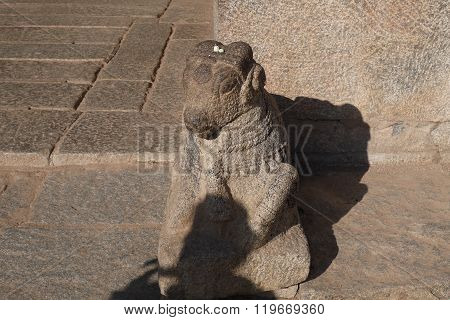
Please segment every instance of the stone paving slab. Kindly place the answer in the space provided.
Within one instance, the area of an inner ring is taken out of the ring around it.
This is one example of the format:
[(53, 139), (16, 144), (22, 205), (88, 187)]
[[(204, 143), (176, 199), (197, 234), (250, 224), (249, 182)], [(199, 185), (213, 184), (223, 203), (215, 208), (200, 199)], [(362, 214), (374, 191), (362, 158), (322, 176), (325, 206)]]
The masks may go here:
[(45, 81), (50, 82), (55, 81), (60, 82), (67, 81), (91, 83), (95, 78), (102, 65), (100, 61), (30, 61), (22, 60), (18, 61), (10, 60), (0, 60), (0, 81), (16, 81), (20, 80), (29, 81)]
[(169, 167), (162, 165), (155, 165), (153, 169), (141, 172), (135, 168), (127, 170), (115, 170), (103, 171), (99, 169), (95, 170), (68, 170), (52, 172), (47, 177), (41, 191), (34, 204), (32, 222), (39, 224), (46, 224), (54, 226), (65, 225), (83, 225), (121, 223), (160, 224), (169, 185)]
[(43, 179), (43, 174), (35, 173), (19, 173), (11, 174), (0, 172), (0, 225), (5, 223), (12, 224), (20, 223), (28, 220), (31, 213), (30, 206), (36, 195), (36, 192)]
[(139, 23), (132, 26), (114, 57), (99, 75), (99, 79), (116, 79), (139, 80), (152, 80), (156, 68), (162, 55), (164, 48), (170, 33), (170, 26), (164, 25)]
[(56, 4), (49, 4), (45, 3), (39, 4), (28, 3), (20, 4), (0, 4), (0, 15), (13, 14), (18, 14), (26, 16), (41, 15), (49, 14), (50, 15), (71, 15), (94, 16), (156, 16), (162, 13), (166, 7), (165, 3), (161, 1), (154, 1), (151, 5), (141, 6), (117, 6), (101, 5), (89, 3), (83, 4), (70, 3)]
[(55, 4), (91, 4), (95, 3), (97, 5), (103, 5), (123, 7), (132, 6), (145, 6), (149, 5), (154, 6), (160, 6), (168, 4), (168, 0), (129, 0), (125, 1), (121, 0), (94, 0), (96, 1), (90, 0), (1, 0), (5, 3), (15, 4), (16, 3), (25, 3), (27, 4), (32, 3), (37, 4), (41, 3), (48, 4), (52, 3)]
[(182, 119), (183, 99), (184, 95), (182, 83), (182, 78), (186, 56), (191, 48), (193, 48), (198, 42), (198, 40), (171, 40), (168, 45), (157, 77), (150, 93), (148, 101), (143, 107), (143, 111), (155, 115), (161, 122), (170, 123), (176, 119), (180, 124)]
[(30, 167), (47, 165), (50, 153), (67, 128), (74, 122), (79, 115), (77, 113), (57, 111), (0, 111), (0, 165), (11, 166), (21, 166)]
[(150, 161), (163, 162), (172, 160), (179, 147), (179, 119), (173, 119), (173, 124), (162, 124), (160, 120), (152, 114), (144, 114), (128, 112), (85, 112), (64, 138), (60, 146), (52, 155), (51, 161), (53, 165), (73, 165), (123, 163), (127, 163), (139, 161)]
[(83, 111), (106, 110), (139, 111), (144, 104), (148, 89), (150, 85), (149, 82), (137, 81), (101, 80), (96, 82), (93, 88), (89, 90), (82, 102), (78, 110)]
[[(0, 237), (1, 246), (0, 253), (0, 267), (3, 271), (0, 275), (0, 298), (17, 299), (107, 299), (115, 294), (119, 294), (125, 290), (131, 279), (142, 277), (146, 280), (152, 280), (156, 282), (155, 273), (144, 268), (145, 263), (156, 258), (158, 232), (153, 229), (121, 230), (116, 228), (100, 230), (18, 228), (5, 230)], [(152, 291), (146, 290), (147, 296), (160, 297), (157, 290)]]
[(176, 40), (177, 39), (197, 39), (198, 42), (210, 39), (213, 39), (213, 34), (212, 25), (208, 23), (201, 24), (176, 24), (174, 30), (173, 34), (172, 39)]
[(61, 83), (16, 83), (18, 82), (4, 83), (0, 82), (0, 109), (12, 109), (12, 110), (41, 108), (44, 109), (74, 109), (78, 104), (83, 95), (88, 89), (88, 85)]
[(367, 173), (350, 171), (334, 172), (313, 177), (304, 177), (299, 191), (300, 207), (303, 212), (302, 219), (311, 247), (313, 269), (309, 281), (301, 285), (297, 298), (304, 299), (378, 299), (382, 298), (397, 299), (448, 299), (450, 283), (449, 251), (450, 224), (448, 194), (450, 183), (448, 171), (438, 166), (425, 166), (419, 167), (407, 166), (383, 167), (371, 167)]
[(161, 22), (168, 23), (193, 23), (212, 22), (213, 12), (213, 1), (207, 0), (173, 0), (167, 10), (161, 18)]
[(13, 43), (2, 43), (0, 47), (0, 59), (10, 58), (11, 59), (77, 59), (81, 60), (92, 59), (103, 59), (107, 58), (114, 48), (114, 45), (110, 44), (47, 44)]
[(40, 42), (55, 43), (113, 43), (117, 43), (120, 39), (126, 29), (116, 28), (79, 28), (73, 27), (63, 28), (33, 27), (0, 27), (0, 41)]
[(16, 16), (3, 16), (0, 20), (0, 26), (12, 26), (25, 27), (29, 26), (33, 27), (40, 26), (72, 26), (76, 27), (85, 26), (97, 26), (120, 27), (127, 27), (132, 23), (133, 19), (132, 17), (124, 16), (101, 17), (68, 15), (47, 15), (27, 17), (14, 15)]

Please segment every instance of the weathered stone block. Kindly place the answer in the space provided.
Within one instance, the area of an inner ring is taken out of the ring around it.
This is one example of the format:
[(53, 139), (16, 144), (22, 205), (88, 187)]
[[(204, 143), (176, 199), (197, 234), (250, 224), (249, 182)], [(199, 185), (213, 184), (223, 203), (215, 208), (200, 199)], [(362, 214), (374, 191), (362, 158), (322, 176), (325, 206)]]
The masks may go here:
[(169, 171), (166, 165), (155, 165), (143, 173), (133, 168), (122, 170), (101, 171), (97, 170), (72, 170), (51, 173), (47, 177), (41, 191), (34, 204), (32, 222), (40, 224), (63, 225), (83, 225), (124, 223), (129, 224), (157, 224), (161, 222), (161, 218), (168, 189), (169, 179)]
[[(144, 6), (148, 5), (157, 6), (165, 4), (169, 1), (167, 0), (131, 0), (127, 1), (119, 0), (95, 0), (95, 5), (102, 5), (123, 7), (132, 6)], [(70, 4), (75, 2), (78, 4), (92, 4), (92, 0), (3, 0), (4, 3), (43, 3), (48, 4), (52, 3), (55, 4), (59, 4), (63, 3)]]
[(24, 222), (28, 220), (31, 214), (31, 210), (30, 206), (36, 195), (37, 189), (42, 180), (42, 176), (38, 174), (16, 173), (11, 172), (7, 173), (0, 173), (0, 222), (11, 224), (14, 224)]
[(199, 41), (195, 40), (172, 40), (169, 43), (157, 77), (149, 94), (149, 98), (143, 108), (143, 112), (148, 112), (157, 116), (163, 123), (173, 123), (174, 119), (181, 120), (182, 113), (183, 89), (181, 81), (182, 79), (185, 57), (193, 46)]
[(156, 66), (157, 66), (170, 33), (170, 26), (163, 24), (147, 24), (143, 23), (133, 25), (114, 57), (102, 71), (99, 76), (100, 79), (110, 79), (145, 80), (152, 80)]
[(95, 2), (88, 3), (81, 5), (76, 2), (68, 3), (54, 3), (56, 4), (46, 3), (37, 4), (31, 3), (12, 3), (7, 5), (0, 5), (0, 14), (15, 14), (19, 12), (23, 15), (29, 16), (40, 15), (69, 15), (92, 16), (156, 16), (164, 11), (167, 0), (160, 1), (153, 1), (152, 5), (138, 6), (129, 5), (124, 6), (99, 5)]
[(32, 108), (53, 109), (72, 109), (78, 105), (79, 101), (88, 88), (88, 86), (84, 85), (64, 83), (18, 83), (14, 82), (10, 83), (4, 82), (6, 83), (0, 83), (0, 109), (28, 109)]
[(0, 164), (7, 166), (46, 166), (48, 163), (48, 158), (56, 143), (61, 137), (66, 129), (75, 121), (79, 114), (70, 112), (50, 111), (0, 111)]
[(173, 0), (171, 4), (165, 13), (161, 18), (161, 22), (176, 23), (191, 23), (212, 22), (212, 2), (208, 0)]
[(208, 23), (202, 24), (176, 24), (174, 32), (172, 39), (190, 39), (205, 40), (213, 38), (213, 34), (212, 25)]
[(91, 61), (87, 62), (79, 61), (28, 61), (0, 60), (0, 80), (4, 81), (19, 80), (46, 81), (65, 81), (69, 80), (74, 81), (90, 82), (94, 80), (96, 74), (101, 67), (101, 61)]
[(290, 133), (300, 137), (302, 127), (310, 127), (310, 132), (309, 136), (299, 140), (297, 147), (301, 147), (303, 142), (305, 142), (303, 150), (307, 153), (322, 153), (339, 154), (359, 152), (377, 153), (382, 152), (390, 153), (401, 152), (421, 152), (425, 151), (434, 152), (436, 148), (432, 141), (430, 133), (435, 125), (432, 123), (425, 123), (378, 121), (370, 126), (362, 120), (348, 119), (350, 120), (322, 121), (313, 121), (303, 120), (287, 128), (293, 131)]
[(397, 152), (422, 152), (427, 151), (432, 152), (436, 150), (431, 137), (431, 133), (436, 124), (429, 122), (406, 122), (400, 121), (396, 122), (386, 121), (373, 121), (371, 129), (371, 141), (368, 149), (369, 153), (382, 151), (394, 153)]
[(125, 29), (117, 28), (78, 28), (74, 27), (70, 28), (47, 28), (25, 27), (18, 27), (14, 28), (10, 27), (0, 27), (0, 41), (40, 42), (65, 43), (86, 42), (109, 43), (114, 43), (118, 42), (120, 38), (125, 31)]
[[(64, 139), (59, 149), (54, 152), (51, 160), (54, 165), (83, 164), (106, 163), (114, 162), (119, 163), (126, 163), (138, 161), (146, 162), (151, 161), (162, 162), (171, 160), (178, 151), (180, 135), (180, 127), (174, 124), (162, 123), (152, 114), (145, 114), (126, 112), (104, 112), (98, 113), (86, 112)], [(179, 119), (173, 119), (175, 123)]]
[(447, 191), (449, 187), (448, 173), (438, 166), (372, 166), (368, 171), (338, 170), (303, 178), (298, 195), (304, 229), (310, 243), (312, 263), (309, 281), (301, 284), (297, 299), (448, 299), (449, 285), (446, 267), (446, 262), (449, 258), (446, 241), (449, 233), (449, 228)]
[(49, 15), (33, 16), (31, 23), (29, 18), (16, 15), (2, 16), (0, 22), (0, 26), (17, 26), (21, 27), (54, 26), (72, 26), (76, 27), (83, 26), (99, 26), (122, 27), (127, 27), (132, 23), (133, 19), (132, 17), (123, 16), (109, 17), (95, 17), (71, 15)]
[[(121, 229), (117, 226), (112, 228), (100, 229), (58, 229), (10, 228), (0, 235), (0, 240), (2, 247), (0, 254), (0, 267), (3, 271), (0, 275), (0, 298), (5, 299), (102, 299), (115, 298), (130, 299), (134, 298), (147, 299), (159, 299), (159, 293), (156, 277), (156, 267), (155, 262), (158, 230), (148, 228), (133, 230)], [(133, 284), (138, 281), (139, 285)]]
[(144, 104), (147, 91), (150, 85), (148, 82), (138, 81), (99, 80), (95, 84), (88, 92), (80, 105), (79, 110), (114, 110), (139, 111)]
[(0, 49), (0, 58), (19, 59), (76, 59), (80, 60), (93, 59), (103, 59), (107, 58), (115, 46), (111, 44), (41, 44), (19, 43), (3, 43)]

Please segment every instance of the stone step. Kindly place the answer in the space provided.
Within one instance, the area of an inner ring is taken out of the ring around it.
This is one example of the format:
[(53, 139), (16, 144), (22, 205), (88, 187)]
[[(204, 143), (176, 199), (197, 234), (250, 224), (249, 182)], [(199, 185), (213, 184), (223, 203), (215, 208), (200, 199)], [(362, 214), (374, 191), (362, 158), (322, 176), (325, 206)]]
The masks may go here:
[[(166, 24), (153, 19), (133, 18), (124, 25), (106, 22), (87, 29), (89, 16), (77, 16), (79, 20), (75, 20), (71, 15), (66, 16), (66, 24), (61, 26), (49, 21), (50, 27), (39, 28), (35, 25), (23, 27), (0, 27), (3, 32), (0, 38), (6, 44), (0, 52), (0, 166), (27, 168), (57, 166), (101, 164), (129, 164), (138, 161), (167, 162), (173, 159), (178, 147), (182, 105), (182, 87), (180, 82), (186, 55), (195, 44), (212, 36), (211, 18), (206, 19), (208, 13), (196, 9), (188, 15), (204, 18), (194, 19), (195, 23), (177, 22), (184, 3), (173, 2), (175, 9), (173, 19)], [(36, 10), (41, 6), (22, 4), (28, 10)], [(32, 19), (53, 19), (51, 14), (42, 17), (36, 15)], [(151, 1), (158, 7), (168, 1)], [(121, 10), (123, 3), (111, 3)], [(73, 8), (70, 6), (55, 6), (59, 8)], [(109, 50), (100, 53), (99, 48)], [(60, 119), (57, 126), (54, 119)], [(68, 45), (64, 42), (76, 42)]]

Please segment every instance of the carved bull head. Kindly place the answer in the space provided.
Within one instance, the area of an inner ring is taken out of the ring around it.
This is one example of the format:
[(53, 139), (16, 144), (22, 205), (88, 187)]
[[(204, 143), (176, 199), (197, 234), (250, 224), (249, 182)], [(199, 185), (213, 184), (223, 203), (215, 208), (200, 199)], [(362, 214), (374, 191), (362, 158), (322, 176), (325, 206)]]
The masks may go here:
[(185, 93), (184, 122), (187, 128), (202, 138), (213, 139), (219, 134), (221, 128), (249, 110), (260, 105), (260, 101), (265, 83), (265, 76), (264, 69), (254, 61), (252, 49), (246, 42), (236, 42), (226, 45), (216, 41), (209, 40), (199, 43), (190, 53), (187, 59), (186, 66), (183, 76), (183, 82)]

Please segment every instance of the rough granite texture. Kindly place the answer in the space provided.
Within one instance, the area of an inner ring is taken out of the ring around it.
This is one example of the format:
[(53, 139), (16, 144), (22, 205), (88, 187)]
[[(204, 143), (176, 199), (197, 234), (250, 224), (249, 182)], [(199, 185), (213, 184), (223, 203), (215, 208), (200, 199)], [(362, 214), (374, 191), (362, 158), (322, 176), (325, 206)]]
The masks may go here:
[[(450, 117), (450, 87), (449, 83), (450, 49), (448, 18), (450, 8), (447, 0), (395, 1), (367, 1), (363, 2), (283, 0), (279, 1), (215, 0), (215, 39), (225, 42), (241, 40), (250, 43), (254, 49), (256, 59), (265, 65), (268, 76), (268, 90), (291, 99), (305, 97), (331, 103), (335, 108), (345, 104), (350, 104), (357, 108), (365, 122), (371, 127), (382, 121), (387, 121), (386, 128), (401, 122), (412, 123), (411, 130), (419, 130), (427, 135), (428, 141), (433, 127), (431, 123), (447, 122)], [(391, 155), (390, 146), (396, 144), (397, 135), (374, 134), (369, 142), (369, 160), (373, 163), (382, 163), (412, 161), (440, 161), (435, 155), (441, 147), (437, 144), (431, 152), (429, 143), (418, 151), (398, 149), (398, 157)], [(409, 139), (405, 139), (401, 142), (414, 143), (414, 135)], [(322, 114), (312, 120), (322, 120)], [(386, 150), (379, 149), (386, 144)]]
[(309, 272), (310, 258), (307, 240), (298, 219), (298, 212), (290, 193), (297, 188), (298, 176), (296, 169), (288, 163), (285, 136), (281, 133), (282, 120), (275, 102), (265, 90), (265, 76), (263, 67), (253, 60), (252, 48), (242, 41), (226, 45), (210, 40), (199, 43), (188, 55), (183, 77), (184, 97), (183, 124), (186, 128), (180, 151), (180, 157), (175, 161), (170, 192), (167, 201), (164, 223), (161, 230), (158, 253), (159, 268), (159, 282), (161, 294), (169, 298), (206, 299), (255, 294), (268, 291), (275, 292), (273, 296), (293, 297), (300, 282), (305, 280)]
[[(78, 228), (62, 228), (58, 229), (25, 227), (5, 230), (0, 236), (0, 241), (2, 245), (0, 264), (1, 271), (0, 278), (0, 299), (107, 299), (160, 298), (156, 281), (156, 267), (155, 263), (158, 231), (150, 228), (140, 229), (120, 230), (120, 225), (107, 228), (85, 230)], [(132, 278), (143, 279), (141, 284), (132, 286), (132, 293), (128, 293), (130, 282)], [(145, 280), (153, 279), (153, 288), (147, 286)]]
[(126, 223), (160, 223), (164, 207), (164, 200), (168, 192), (169, 182), (169, 171), (167, 166), (161, 164), (150, 171), (142, 172), (134, 169), (109, 171), (97, 170), (78, 171), (72, 170), (51, 173), (47, 176), (41, 192), (33, 207), (31, 222), (39, 224), (60, 225)]
[(0, 172), (0, 226), (2, 223), (15, 224), (21, 223), (29, 219), (31, 213), (30, 206), (32, 202), (37, 195), (36, 190), (41, 183), (44, 175), (40, 173), (26, 173), (12, 174)]
[(49, 155), (65, 131), (77, 118), (80, 114), (63, 111), (20, 111), (0, 111), (0, 146), (1, 150), (0, 157), (0, 165), (32, 166), (47, 166)]
[(41, 43), (37, 44), (25, 43), (2, 43), (0, 50), (0, 58), (5, 59), (66, 59), (84, 59), (82, 60), (91, 59), (106, 59), (113, 50), (114, 45), (110, 44), (51, 44)]
[(94, 0), (96, 1), (90, 0), (2, 0), (2, 2), (7, 3), (33, 3), (40, 4), (38, 3), (53, 4), (72, 4), (75, 2), (78, 4), (94, 4), (100, 6), (104, 5), (117, 7), (138, 6), (146, 6), (148, 5), (154, 7), (158, 7), (163, 6), (168, 4), (168, 0), (131, 0), (127, 1), (119, 0)]
[(60, 83), (19, 83), (15, 82), (11, 83), (6, 83), (0, 82), (0, 109), (10, 109), (14, 110), (21, 109), (31, 109), (35, 108), (50, 109), (73, 109), (77, 107), (83, 95), (88, 89), (87, 85)]
[(130, 112), (85, 112), (64, 138), (59, 146), (52, 155), (51, 161), (53, 165), (78, 165), (102, 163), (123, 163), (139, 161), (149, 161), (164, 162), (173, 159), (174, 155), (178, 150), (179, 142), (179, 130), (178, 119), (173, 119), (173, 124), (162, 124), (153, 115)]
[(121, 27), (127, 27), (132, 23), (133, 19), (132, 17), (124, 16), (115, 16), (109, 17), (65, 15), (49, 15), (33, 16), (32, 19), (18, 15), (12, 15), (8, 16), (2, 16), (0, 22), (0, 26), (36, 27), (41, 26), (98, 26)]
[(21, 80), (49, 82), (52, 81), (56, 81), (61, 82), (70, 80), (80, 82), (87, 82), (89, 83), (94, 80), (97, 72), (98, 72), (102, 65), (100, 61), (90, 61), (86, 62), (80, 61), (63, 62), (59, 61), (26, 61), (0, 60), (0, 81), (16, 81)]
[(172, 39), (192, 39), (205, 40), (213, 38), (213, 32), (212, 25), (208, 23), (204, 23), (200, 24), (176, 24)]
[(310, 244), (312, 263), (309, 281), (302, 283), (296, 299), (450, 299), (450, 272), (449, 268), (450, 254), (450, 224), (448, 194), (450, 186), (449, 171), (437, 166), (406, 167), (394, 166), (371, 167), (368, 171), (337, 170), (303, 178), (298, 195), (301, 218)]
[(145, 6), (134, 6), (130, 5), (126, 6), (112, 6), (106, 5), (100, 6), (96, 4), (88, 3), (80, 4), (76, 3), (56, 3), (52, 4), (44, 3), (39, 4), (21, 3), (13, 3), (6, 5), (0, 3), (0, 14), (15, 14), (19, 12), (23, 15), (32, 19), (33, 15), (63, 15), (98, 16), (156, 16), (162, 13), (166, 6), (168, 0), (153, 0)]
[(143, 111), (154, 115), (163, 123), (173, 123), (174, 118), (181, 123), (183, 107), (183, 97), (184, 95), (182, 83), (182, 78), (184, 67), (184, 62), (188, 53), (198, 42), (198, 40), (171, 40), (167, 47), (160, 69), (151, 90), (148, 99), (143, 108)]
[(114, 57), (102, 71), (99, 75), (99, 79), (109, 79), (146, 80), (152, 80), (160, 58), (169, 36), (171, 30), (169, 25), (152, 23), (140, 23), (132, 26), (126, 35), (119, 49)]
[(18, 27), (14, 28), (10, 27), (0, 27), (0, 41), (36, 42), (61, 43), (117, 43), (126, 29), (116, 28), (97, 28), (93, 27), (89, 28), (78, 28), (74, 27), (64, 28), (56, 28)]
[(108, 110), (139, 111), (144, 104), (146, 95), (150, 84), (148, 82), (136, 81), (100, 80), (96, 82), (86, 95), (79, 107), (79, 111)]
[(206, 0), (173, 0), (171, 4), (165, 13), (161, 18), (161, 22), (168, 23), (198, 23), (211, 22), (213, 17), (212, 10), (213, 8), (212, 1)]

